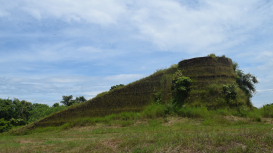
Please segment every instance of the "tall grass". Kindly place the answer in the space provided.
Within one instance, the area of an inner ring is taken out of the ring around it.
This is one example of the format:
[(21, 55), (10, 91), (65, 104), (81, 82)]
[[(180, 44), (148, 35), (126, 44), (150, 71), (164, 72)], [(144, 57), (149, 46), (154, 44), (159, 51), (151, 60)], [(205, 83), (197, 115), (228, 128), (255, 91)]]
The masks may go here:
[(139, 112), (122, 112), (118, 114), (113, 114), (103, 117), (89, 117), (75, 118), (57, 127), (48, 127), (38, 128), (34, 131), (31, 129), (23, 131), (20, 129), (16, 129), (9, 132), (16, 135), (27, 134), (34, 132), (40, 133), (43, 132), (52, 131), (50, 130), (56, 131), (65, 130), (74, 127), (79, 127), (89, 125), (94, 125), (98, 123), (103, 123), (111, 125), (112, 124), (116, 124), (122, 126), (127, 126), (132, 124), (138, 120), (147, 120), (161, 118), (165, 118), (169, 116), (177, 116), (182, 117), (199, 119), (203, 120), (202, 125), (213, 125), (217, 124), (228, 125), (232, 123), (226, 119), (225, 116), (234, 116), (248, 118), (253, 121), (261, 122), (261, 117), (273, 117), (273, 116), (269, 116), (272, 114), (272, 107), (268, 107), (257, 109), (250, 109), (244, 110), (241, 108), (229, 108), (227, 107), (214, 110), (210, 110), (203, 106), (197, 107), (193, 107), (185, 105), (181, 108), (175, 106), (170, 104), (161, 104), (153, 103), (155, 104), (148, 105), (143, 111)]

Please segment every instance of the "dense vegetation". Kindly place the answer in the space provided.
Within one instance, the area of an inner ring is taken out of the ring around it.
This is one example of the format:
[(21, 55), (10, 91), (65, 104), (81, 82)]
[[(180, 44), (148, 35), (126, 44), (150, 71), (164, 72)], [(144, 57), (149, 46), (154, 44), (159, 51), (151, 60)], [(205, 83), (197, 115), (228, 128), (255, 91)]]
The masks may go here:
[(63, 105), (59, 105), (59, 103), (56, 103), (52, 106), (51, 107), (45, 104), (41, 104), (28, 102), (24, 100), (20, 101), (20, 100), (15, 98), (14, 100), (8, 99), (0, 99), (0, 133), (3, 132), (10, 130), (13, 126), (19, 126), (26, 125), (26, 124), (34, 122), (40, 119), (65, 109), (69, 106), (85, 102), (86, 100), (83, 96), (77, 97), (74, 101), (72, 95), (69, 96), (63, 96), (63, 101), (60, 102), (65, 104)]

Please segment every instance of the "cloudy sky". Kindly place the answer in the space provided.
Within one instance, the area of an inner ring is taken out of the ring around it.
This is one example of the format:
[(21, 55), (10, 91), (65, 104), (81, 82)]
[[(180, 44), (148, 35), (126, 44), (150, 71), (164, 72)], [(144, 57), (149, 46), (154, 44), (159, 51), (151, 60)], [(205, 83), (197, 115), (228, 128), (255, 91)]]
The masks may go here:
[(260, 82), (256, 87), (258, 92), (252, 100), (253, 104), (258, 107), (268, 103), (273, 103), (273, 1), (269, 0), (231, 0), (227, 1), (211, 0), (107, 0), (17, 0), (1, 0), (0, 6), (0, 99), (16, 98), (34, 103), (41, 103), (51, 105), (62, 100), (62, 95), (84, 96), (89, 99), (104, 91), (109, 90), (112, 85), (121, 84), (126, 84), (152, 74), (156, 69), (165, 68), (184, 59), (203, 56), (213, 53), (219, 56), (224, 55), (238, 62), (241, 69), (246, 73), (255, 74)]

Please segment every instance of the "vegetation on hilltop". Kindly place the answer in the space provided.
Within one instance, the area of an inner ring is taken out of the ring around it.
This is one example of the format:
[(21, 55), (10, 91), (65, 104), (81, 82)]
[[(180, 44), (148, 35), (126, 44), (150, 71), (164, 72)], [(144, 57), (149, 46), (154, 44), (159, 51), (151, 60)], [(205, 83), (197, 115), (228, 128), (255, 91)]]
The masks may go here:
[(82, 103), (88, 101), (83, 97), (85, 96), (76, 97), (75, 101), (74, 99), (73, 101), (73, 96), (72, 95), (68, 96), (64, 96), (66, 95), (62, 96), (63, 100), (64, 101), (59, 102), (65, 105), (66, 106), (70, 106), (76, 104)]
[[(98, 121), (96, 117), (101, 117), (109, 115), (111, 119), (119, 119), (123, 118), (132, 119), (140, 119), (150, 113), (155, 113), (157, 117), (163, 117), (169, 115), (177, 115), (183, 117), (205, 117), (212, 112), (222, 113), (222, 115), (232, 115), (242, 117), (249, 117), (255, 120), (260, 120), (262, 116), (270, 116), (270, 108), (262, 109), (254, 109), (251, 104), (250, 100), (251, 96), (248, 96), (242, 88), (244, 84), (238, 85), (236, 81), (238, 77), (236, 72), (242, 72), (238, 68), (234, 69), (234, 65), (230, 59), (224, 56), (220, 57), (215, 56), (215, 54), (212, 54), (208, 57), (204, 57), (181, 61), (177, 64), (172, 65), (170, 68), (157, 70), (154, 74), (124, 86), (123, 84), (112, 86), (110, 90), (97, 95), (96, 97), (84, 103), (80, 103), (77, 105), (73, 105), (59, 112), (46, 117), (27, 127), (28, 128), (33, 128), (49, 126), (69, 126), (92, 124)], [(63, 96), (63, 101), (68, 107), (73, 96)], [(253, 84), (258, 82), (252, 79)], [(114, 115), (120, 113), (123, 115)], [(248, 82), (243, 80), (243, 83)], [(246, 75), (252, 77), (252, 75)]]
[[(54, 152), (64, 152), (68, 151), (77, 152), (167, 152), (268, 152), (273, 150), (272, 120), (273, 116), (273, 105), (269, 104), (259, 109), (252, 107), (249, 94), (255, 93), (255, 85), (258, 81), (253, 80), (252, 75), (244, 74), (238, 76), (235, 68), (231, 64), (229, 59), (214, 56), (216, 59), (209, 60), (205, 69), (211, 73), (203, 71), (198, 64), (187, 61), (178, 64), (166, 69), (160, 69), (150, 76), (124, 86), (111, 86), (115, 89), (100, 94), (87, 102), (70, 106), (66, 109), (27, 126), (23, 128), (13, 129), (8, 133), (4, 134), (0, 139), (0, 151), (4, 150), (10, 152), (28, 152), (35, 151), (40, 152), (47, 151), (46, 148)], [(27, 139), (27, 142), (40, 141), (33, 146), (33, 143), (21, 144)], [(225, 64), (218, 64), (215, 69), (213, 64), (220, 61)], [(92, 116), (93, 113), (101, 113), (101, 116)], [(146, 104), (139, 103), (144, 100), (149, 100)], [(253, 84), (252, 88), (248, 88), (249, 82)], [(241, 85), (237, 83), (237, 78), (244, 81), (240, 81)], [(135, 110), (135, 106), (144, 109)], [(46, 126), (34, 126), (40, 123)], [(120, 108), (120, 112), (112, 111)], [(37, 137), (43, 136), (43, 141)], [(216, 68), (219, 72), (213, 72)], [(144, 99), (145, 95), (150, 99)], [(11, 135), (17, 135), (17, 137), (11, 137)], [(250, 90), (246, 93), (244, 89)], [(206, 73), (199, 73), (200, 70)], [(88, 109), (88, 105), (93, 106)], [(89, 112), (91, 116), (86, 116)], [(192, 67), (187, 68), (188, 64)], [(145, 90), (150, 94), (143, 92)]]

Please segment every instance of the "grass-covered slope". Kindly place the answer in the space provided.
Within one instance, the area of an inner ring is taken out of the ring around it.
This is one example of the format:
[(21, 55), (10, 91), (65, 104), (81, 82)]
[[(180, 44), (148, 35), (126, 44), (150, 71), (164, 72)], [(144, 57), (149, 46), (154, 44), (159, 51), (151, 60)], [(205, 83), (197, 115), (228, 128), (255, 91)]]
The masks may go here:
[[(172, 75), (176, 70), (176, 68), (170, 68), (166, 70), (161, 70), (148, 77), (142, 79), (132, 83), (120, 88), (107, 92), (88, 101), (82, 104), (70, 107), (67, 109), (60, 112), (54, 114), (34, 123), (34, 126), (47, 126), (62, 125), (62, 124), (80, 117), (90, 117), (105, 116), (111, 114), (123, 112), (134, 111), (139, 111), (144, 109), (145, 107), (153, 102), (156, 94), (160, 89), (166, 88), (167, 84), (164, 78), (168, 74)], [(163, 98), (164, 98), (168, 101), (170, 97), (168, 94), (163, 94)], [(170, 93), (170, 82), (168, 90), (169, 89), (166, 93)]]
[[(236, 75), (233, 69), (232, 64), (232, 60), (228, 58), (222, 57), (200, 57), (181, 61), (178, 65), (178, 69), (181, 69), (183, 74), (184, 75), (191, 78), (193, 80), (193, 84), (191, 88), (192, 89), (188, 97), (185, 102), (193, 106), (198, 106), (202, 105), (211, 108), (218, 108), (222, 106), (229, 105), (229, 106), (233, 104), (227, 104), (225, 99), (221, 93), (223, 85), (235, 83)], [(242, 105), (247, 102), (247, 98), (240, 88), (236, 88), (237, 96), (236, 102), (234, 102), (234, 106)]]
[[(158, 100), (165, 104), (170, 102), (172, 98), (172, 94), (171, 86), (173, 75), (177, 70), (181, 70), (184, 76), (190, 77), (193, 81), (192, 89), (188, 97), (185, 101), (185, 103), (196, 106), (201, 104), (210, 107), (217, 107), (225, 104), (223, 96), (221, 94), (221, 89), (223, 84), (230, 84), (235, 82), (235, 76), (236, 76), (232, 67), (232, 63), (231, 59), (222, 57), (215, 58), (211, 57), (201, 57), (182, 61), (178, 63), (178, 66), (172, 66), (168, 69), (160, 70), (149, 76), (120, 88), (104, 93), (82, 104), (73, 106), (67, 109), (54, 114), (34, 123), (32, 126), (36, 127), (53, 126), (58, 126), (76, 119), (84, 117), (96, 117), (123, 112), (134, 111), (141, 111), (148, 105)], [(239, 101), (244, 102), (243, 92), (239, 97)]]

